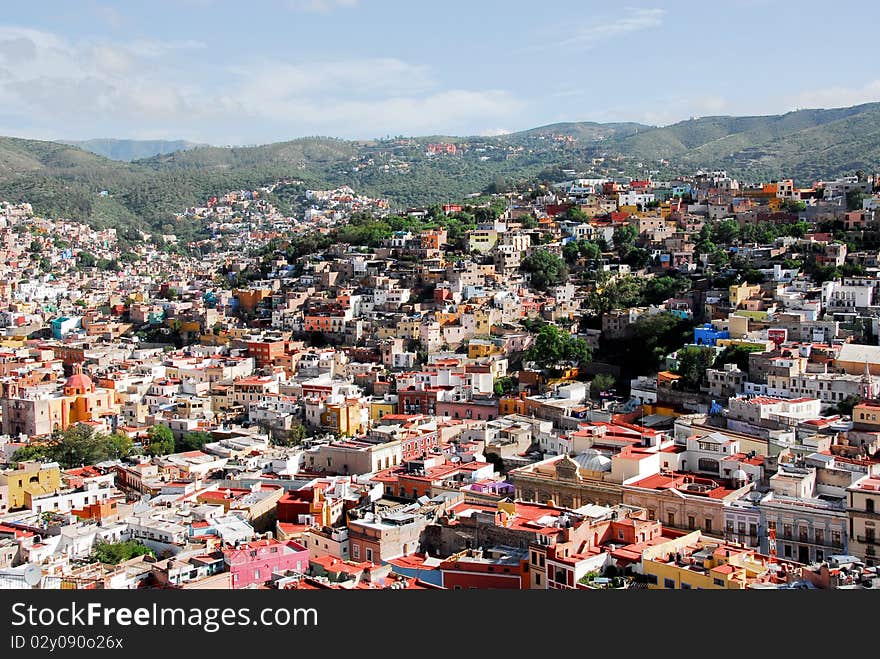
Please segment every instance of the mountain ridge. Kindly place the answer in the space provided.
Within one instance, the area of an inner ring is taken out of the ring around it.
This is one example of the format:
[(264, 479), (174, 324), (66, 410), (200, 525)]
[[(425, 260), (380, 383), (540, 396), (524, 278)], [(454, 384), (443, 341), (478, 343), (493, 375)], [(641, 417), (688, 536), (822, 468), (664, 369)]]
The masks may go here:
[[(83, 220), (98, 226), (118, 226), (184, 232), (196, 229), (174, 227), (173, 214), (231, 189), (251, 188), (280, 180), (300, 180), (304, 186), (336, 186), (347, 184), (366, 194), (387, 198), (398, 208), (456, 201), (476, 192), (502, 189), (537, 179), (560, 180), (572, 169), (594, 176), (645, 176), (672, 178), (701, 169), (726, 169), (731, 175), (748, 180), (770, 180), (784, 176), (808, 184), (825, 177), (880, 169), (880, 102), (843, 108), (798, 110), (778, 115), (700, 117), (661, 127), (632, 123), (563, 122), (498, 136), (388, 138), (379, 140), (348, 140), (326, 137), (307, 137), (256, 146), (236, 147), (197, 146), (129, 161), (109, 159), (70, 144), (0, 136), (0, 200), (32, 202), (39, 213)], [(427, 155), (427, 144), (447, 139), (466, 146), (454, 155)]]

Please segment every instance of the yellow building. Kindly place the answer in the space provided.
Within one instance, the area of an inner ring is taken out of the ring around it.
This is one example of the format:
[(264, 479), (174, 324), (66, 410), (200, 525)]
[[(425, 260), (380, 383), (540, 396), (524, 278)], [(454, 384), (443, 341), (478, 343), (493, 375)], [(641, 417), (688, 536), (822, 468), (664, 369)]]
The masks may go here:
[[(777, 573), (794, 572), (797, 567), (792, 563), (780, 561), (758, 554), (753, 550), (726, 544), (722, 541), (701, 538), (692, 544), (666, 547), (664, 553), (655, 551), (643, 557), (644, 573), (648, 579), (649, 589), (670, 590), (702, 589), (733, 590), (745, 589), (756, 583), (770, 583), (775, 581)], [(775, 561), (775, 570), (770, 570)]]
[(18, 469), (11, 470), (0, 473), (0, 486), (8, 487), (8, 508), (12, 510), (26, 506), (26, 495), (34, 496), (56, 492), (61, 487), (60, 469), (57, 463), (41, 463), (36, 461), (20, 462)]
[(760, 285), (750, 285), (744, 282), (743, 284), (730, 286), (729, 291), (729, 297), (730, 305), (735, 308), (739, 306), (743, 302), (755, 295), (759, 294), (761, 289)]
[(468, 359), (480, 359), (499, 354), (503, 354), (503, 350), (492, 342), (481, 339), (472, 339), (468, 345)]
[(348, 400), (343, 403), (329, 403), (325, 405), (325, 410), (321, 415), (321, 426), (341, 436), (356, 436), (365, 430), (361, 414), (360, 400)]
[(411, 317), (413, 318), (402, 318), (397, 323), (397, 333), (389, 338), (401, 338), (407, 340), (414, 340), (418, 338), (419, 334), (419, 327), (421, 322), (420, 318)]
[(371, 421), (377, 421), (387, 415), (396, 413), (396, 403), (383, 400), (378, 401), (370, 401), (370, 417)]

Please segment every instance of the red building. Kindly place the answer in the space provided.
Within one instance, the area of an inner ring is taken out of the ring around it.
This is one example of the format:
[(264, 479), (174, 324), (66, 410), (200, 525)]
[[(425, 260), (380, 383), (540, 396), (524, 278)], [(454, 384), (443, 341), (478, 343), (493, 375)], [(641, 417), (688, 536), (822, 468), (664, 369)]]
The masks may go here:
[(439, 394), (442, 389), (438, 387), (426, 387), (422, 390), (410, 388), (398, 392), (398, 413), (403, 414), (420, 414), (432, 416), (436, 415)]
[(262, 368), (274, 365), (275, 360), (283, 356), (286, 352), (287, 344), (285, 341), (254, 341), (252, 342), (247, 342), (247, 350), (248, 356), (253, 357), (257, 368)]
[(509, 589), (524, 590), (529, 589), (529, 564), (527, 551), (506, 547), (483, 550), (465, 550), (446, 559), (439, 566), (442, 576), (442, 584), (444, 588), (454, 590), (489, 589)]

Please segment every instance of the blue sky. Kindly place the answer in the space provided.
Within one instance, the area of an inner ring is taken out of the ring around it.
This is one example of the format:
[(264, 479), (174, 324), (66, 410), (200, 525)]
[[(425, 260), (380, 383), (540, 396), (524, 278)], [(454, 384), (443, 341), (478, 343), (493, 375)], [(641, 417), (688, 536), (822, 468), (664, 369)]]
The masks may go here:
[(412, 0), (157, 0), (141, 3), (102, 0), (4, 0), (0, 30), (0, 134), (49, 139), (104, 137), (188, 139), (216, 144), (257, 144), (314, 134), (363, 139), (400, 134), (496, 134), (562, 121), (635, 121), (656, 125), (712, 114), (768, 114), (809, 107), (837, 107), (880, 100), (876, 19), (872, 2), (743, 0), (630, 2), (486, 0), (427, 2)]

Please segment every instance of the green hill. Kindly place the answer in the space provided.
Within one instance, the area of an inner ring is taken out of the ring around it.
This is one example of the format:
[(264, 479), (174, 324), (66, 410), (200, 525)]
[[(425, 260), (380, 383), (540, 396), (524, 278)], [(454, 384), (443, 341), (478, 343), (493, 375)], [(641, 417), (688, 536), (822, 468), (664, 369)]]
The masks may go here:
[[(540, 178), (561, 179), (563, 169), (573, 169), (597, 175), (640, 174), (646, 168), (660, 168), (660, 177), (689, 173), (698, 168), (724, 168), (734, 176), (750, 180), (792, 177), (801, 183), (839, 175), (880, 169), (880, 103), (828, 110), (805, 110), (766, 117), (703, 117), (664, 127), (650, 127), (632, 123), (600, 124), (589, 122), (555, 124), (503, 136), (454, 138), (422, 137), (356, 142), (324, 137), (313, 137), (253, 147), (197, 146), (127, 162), (112, 160), (74, 146), (51, 142), (0, 137), (0, 200), (30, 201), (41, 214), (84, 220), (96, 226), (116, 226), (124, 231), (134, 227), (192, 235), (199, 227), (173, 225), (173, 214), (213, 196), (233, 189), (249, 189), (281, 179), (294, 178), (311, 187), (349, 185), (366, 194), (388, 198), (399, 207), (457, 201), (468, 195)], [(455, 156), (426, 156), (426, 144), (443, 139), (454, 140), (463, 147)], [(615, 156), (603, 170), (591, 167), (594, 157)], [(560, 134), (573, 140), (547, 139)], [(662, 158), (669, 161), (668, 167), (657, 164)]]

